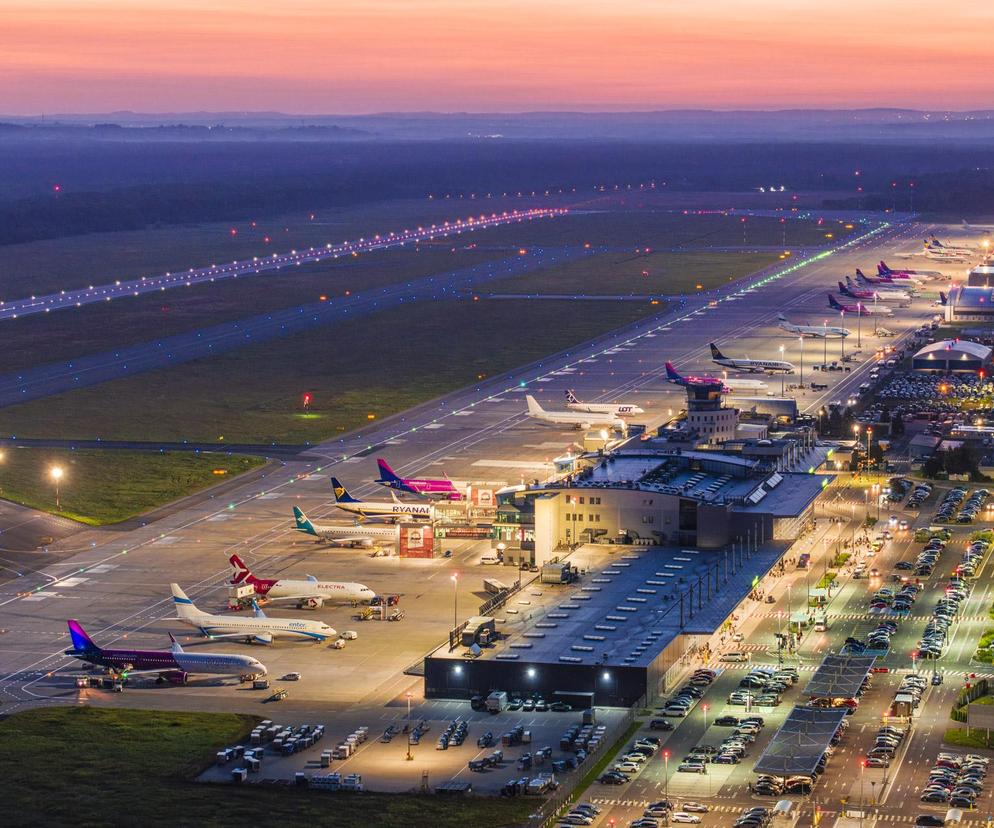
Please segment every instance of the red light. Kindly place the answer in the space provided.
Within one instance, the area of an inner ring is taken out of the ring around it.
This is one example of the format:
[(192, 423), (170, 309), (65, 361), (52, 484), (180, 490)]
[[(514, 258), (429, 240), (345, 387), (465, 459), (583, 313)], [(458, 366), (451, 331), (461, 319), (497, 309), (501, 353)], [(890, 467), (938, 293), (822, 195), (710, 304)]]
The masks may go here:
[(303, 404), (305, 408), (309, 406), (312, 398), (310, 393), (305, 393), (303, 396)]
[(61, 192), (61, 188), (62, 189), (60, 184), (55, 184), (53, 187), (53, 191), (57, 193)]
[(236, 228), (231, 228), (230, 231), (230, 235), (232, 236), (236, 236), (238, 232)]

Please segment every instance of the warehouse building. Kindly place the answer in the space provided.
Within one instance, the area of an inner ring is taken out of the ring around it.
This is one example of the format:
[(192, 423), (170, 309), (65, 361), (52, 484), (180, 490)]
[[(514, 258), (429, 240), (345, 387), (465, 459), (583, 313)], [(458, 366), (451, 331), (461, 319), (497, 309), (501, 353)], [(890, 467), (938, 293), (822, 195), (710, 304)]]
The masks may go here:
[(966, 340), (942, 340), (922, 347), (913, 357), (912, 365), (915, 370), (924, 371), (935, 371), (944, 373), (965, 371), (976, 372), (989, 366), (992, 349), (979, 343)]
[(945, 318), (947, 322), (975, 321), (988, 322), (994, 320), (994, 287), (982, 286), (956, 286), (950, 291), (945, 308)]

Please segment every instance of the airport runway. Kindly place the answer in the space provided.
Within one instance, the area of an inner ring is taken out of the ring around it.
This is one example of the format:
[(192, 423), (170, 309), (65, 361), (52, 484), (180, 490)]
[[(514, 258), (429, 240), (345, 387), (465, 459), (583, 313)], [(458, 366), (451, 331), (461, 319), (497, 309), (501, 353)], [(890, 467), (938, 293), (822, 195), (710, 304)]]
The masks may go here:
[[(450, 625), (454, 600), (467, 613), (479, 603), (482, 578), (492, 573), (477, 562), (489, 543), (463, 541), (451, 544), (454, 556), (427, 561), (370, 557), (362, 551), (324, 551), (298, 539), (291, 528), (290, 506), (299, 504), (311, 517), (326, 518), (337, 511), (330, 504), (329, 473), (334, 473), (359, 495), (374, 494), (375, 457), (384, 455), (401, 474), (447, 474), (458, 480), (498, 485), (545, 477), (551, 460), (576, 443), (577, 433), (529, 421), (523, 416), (526, 387), (544, 403), (557, 404), (568, 386), (587, 399), (634, 400), (644, 407), (651, 427), (682, 406), (683, 390), (662, 381), (662, 363), (669, 358), (686, 371), (708, 368), (707, 342), (718, 337), (726, 350), (755, 358), (776, 357), (781, 342), (793, 361), (796, 340), (773, 326), (774, 314), (783, 310), (793, 321), (819, 323), (824, 316), (824, 292), (841, 274), (874, 261), (921, 233), (914, 225), (887, 227), (775, 279), (743, 280), (724, 292), (685, 305), (680, 313), (644, 321), (610, 337), (424, 405), (380, 423), (373, 430), (322, 444), (260, 479), (227, 494), (223, 501), (206, 500), (140, 529), (123, 533), (86, 531), (69, 539), (71, 557), (9, 582), (0, 592), (2, 641), (0, 699), (6, 712), (25, 704), (58, 701), (76, 704), (76, 693), (66, 678), (48, 673), (67, 666), (65, 618), (80, 618), (98, 641), (108, 645), (124, 637), (141, 645), (160, 646), (167, 631), (179, 632), (168, 597), (168, 582), (178, 580), (198, 603), (213, 611), (223, 606), (227, 556), (236, 551), (263, 576), (286, 574), (354, 578), (382, 593), (400, 593), (409, 617), (399, 624), (360, 625), (361, 638), (342, 651), (281, 643), (263, 652), (271, 672), (299, 670), (308, 678), (293, 693), (303, 711), (330, 704), (335, 710), (388, 704), (409, 689), (420, 693), (420, 679), (402, 673), (442, 639)], [(257, 698), (207, 683), (188, 687), (127, 691), (127, 704), (257, 710)], [(858, 384), (871, 363), (861, 362), (850, 375), (825, 375), (829, 390), (803, 396), (801, 406), (812, 410)], [(887, 321), (897, 334), (910, 329), (935, 312), (925, 299)], [(353, 625), (349, 610), (319, 610), (317, 615), (339, 629)], [(210, 648), (239, 650), (239, 644), (213, 642)], [(883, 341), (867, 337), (864, 356)], [(838, 358), (839, 343), (828, 343), (829, 359)], [(448, 574), (461, 573), (455, 594)]]
[(212, 282), (278, 270), (282, 268), (378, 250), (383, 250), (539, 218), (552, 218), (569, 212), (562, 208), (531, 208), (443, 222), (400, 232), (349, 241), (301, 251), (255, 257), (220, 266), (215, 264), (181, 272), (114, 282), (75, 290), (0, 302), (0, 320), (17, 318), (39, 313), (46, 313), (114, 299), (162, 291), (204, 282)]

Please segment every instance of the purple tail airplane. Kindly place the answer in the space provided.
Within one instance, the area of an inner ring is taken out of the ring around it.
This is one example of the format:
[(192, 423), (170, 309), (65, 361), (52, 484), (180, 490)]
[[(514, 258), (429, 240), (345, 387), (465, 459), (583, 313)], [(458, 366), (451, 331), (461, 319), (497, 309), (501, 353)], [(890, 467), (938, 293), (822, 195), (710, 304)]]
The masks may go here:
[(418, 495), (459, 501), (462, 497), (451, 480), (447, 479), (423, 479), (403, 478), (397, 475), (384, 459), (378, 457), (377, 462), (381, 476), (374, 482), (392, 489)]

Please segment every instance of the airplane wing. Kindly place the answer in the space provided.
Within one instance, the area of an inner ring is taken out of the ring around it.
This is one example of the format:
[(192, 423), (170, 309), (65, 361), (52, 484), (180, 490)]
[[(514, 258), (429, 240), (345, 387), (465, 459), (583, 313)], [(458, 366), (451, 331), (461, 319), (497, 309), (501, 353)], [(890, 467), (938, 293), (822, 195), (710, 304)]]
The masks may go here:
[(228, 639), (232, 638), (239, 639), (243, 639), (250, 637), (256, 642), (264, 644), (270, 644), (274, 641), (272, 634), (267, 632), (254, 633), (248, 632), (241, 633), (221, 634), (213, 634), (207, 636), (212, 640)]
[(328, 540), (333, 543), (350, 543), (372, 541), (373, 539), (371, 536), (363, 534), (355, 534), (357, 535), (346, 536), (342, 535), (328, 536)]

